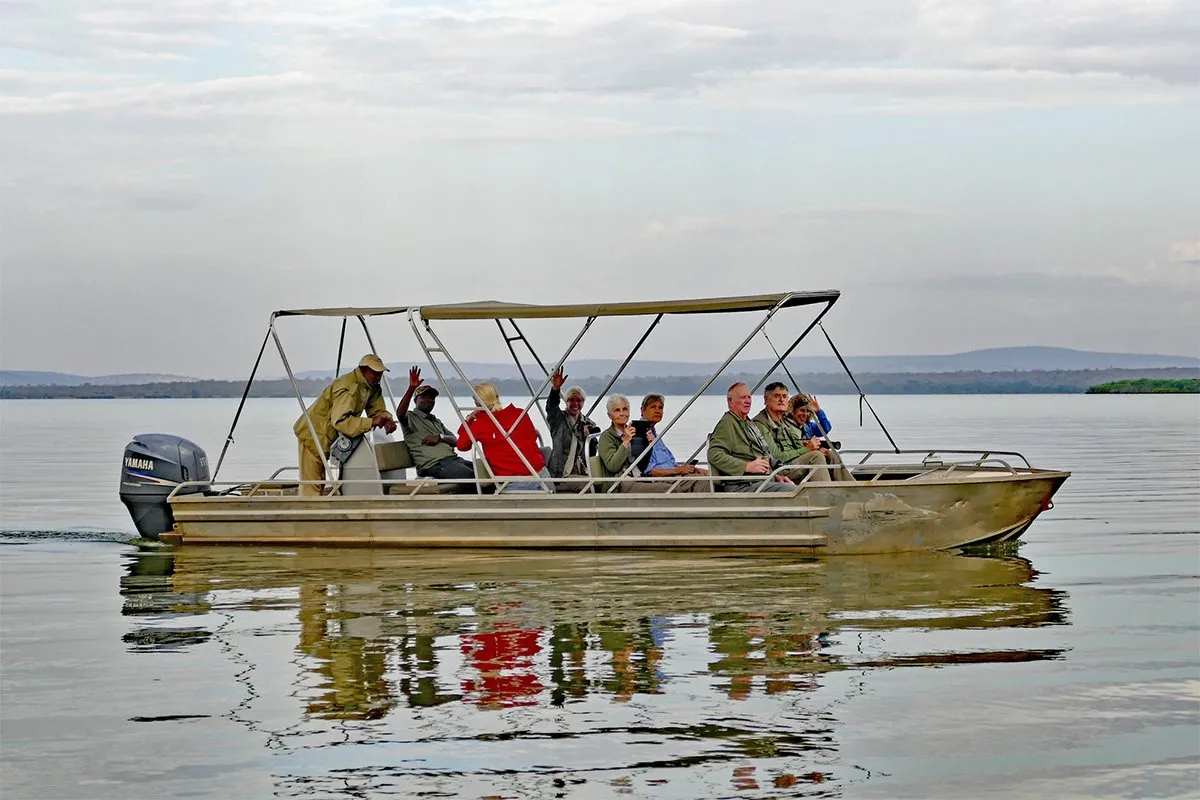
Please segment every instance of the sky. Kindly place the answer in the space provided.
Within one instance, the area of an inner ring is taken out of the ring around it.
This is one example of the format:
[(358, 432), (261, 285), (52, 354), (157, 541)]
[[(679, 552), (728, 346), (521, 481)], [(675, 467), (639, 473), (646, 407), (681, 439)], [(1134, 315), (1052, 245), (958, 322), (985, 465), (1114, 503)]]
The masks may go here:
[[(269, 0), (8, 0), (0, 3), (0, 367), (82, 373), (155, 372), (218, 377), (245, 376), (274, 309), (342, 305), (410, 305), (490, 299), (552, 303), (671, 298), (830, 288), (843, 290), (826, 326), (847, 354), (926, 354), (1023, 344), (1200, 356), (1200, 0), (846, 0), (531, 0), (452, 2)], [(646, 358), (717, 361), (753, 320), (678, 320), (647, 346)], [(334, 323), (285, 320), (279, 330), (297, 369), (331, 367), (337, 349)], [(465, 326), (452, 334), (461, 358), (485, 361), (502, 353), (491, 328)], [(619, 322), (584, 340), (579, 354), (619, 358), (638, 332)], [(409, 360), (417, 353), (402, 319), (376, 322), (378, 348), (388, 360)], [(538, 329), (543, 353), (565, 348), (566, 327)]]

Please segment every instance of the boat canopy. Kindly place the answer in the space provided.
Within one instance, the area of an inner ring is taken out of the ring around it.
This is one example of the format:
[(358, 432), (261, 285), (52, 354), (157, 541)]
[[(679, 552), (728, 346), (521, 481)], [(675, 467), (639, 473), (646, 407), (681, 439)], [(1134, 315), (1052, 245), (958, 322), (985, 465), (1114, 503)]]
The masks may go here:
[[(568, 318), (651, 315), (657, 314), (731, 313), (764, 310), (778, 306), (782, 308), (835, 302), (840, 295), (838, 289), (808, 292), (793, 292), (740, 296), (660, 301), (543, 305), (489, 301), (421, 306), (419, 311), (422, 318), (429, 320)], [(357, 317), (393, 315), (408, 312), (409, 306), (387, 307), (345, 307), (278, 310), (274, 317), (295, 316)]]
[(393, 315), (407, 312), (410, 307), (404, 306), (397, 307), (364, 307), (360, 308), (352, 307), (279, 310), (273, 313), (273, 317), (292, 316), (359, 317)]
[(421, 318), (428, 320), (571, 318), (650, 315), (663, 314), (732, 313), (833, 302), (841, 295), (836, 289), (814, 292), (795, 292), (742, 296), (678, 300), (554, 305), (543, 305), (512, 303), (493, 301), (425, 306), (420, 307)]

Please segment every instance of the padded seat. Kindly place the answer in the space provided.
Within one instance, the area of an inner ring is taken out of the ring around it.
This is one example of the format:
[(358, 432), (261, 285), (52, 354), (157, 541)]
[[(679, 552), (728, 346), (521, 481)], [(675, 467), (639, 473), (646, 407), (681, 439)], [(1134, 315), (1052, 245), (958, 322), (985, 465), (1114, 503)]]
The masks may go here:
[(402, 441), (390, 441), (374, 445), (377, 464), (380, 472), (386, 472), (394, 470), (411, 468), (415, 465), (407, 445)]

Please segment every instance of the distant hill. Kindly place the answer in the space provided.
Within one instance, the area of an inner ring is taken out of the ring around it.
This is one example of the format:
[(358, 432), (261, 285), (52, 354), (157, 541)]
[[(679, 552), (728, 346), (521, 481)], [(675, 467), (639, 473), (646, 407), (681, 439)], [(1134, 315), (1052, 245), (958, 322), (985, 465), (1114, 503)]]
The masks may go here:
[[(906, 373), (1060, 371), (1122, 369), (1200, 368), (1200, 358), (1169, 355), (1089, 352), (1064, 348), (1030, 346), (986, 349), (946, 355), (886, 356), (846, 356), (847, 362), (853, 371), (887, 374)], [(688, 362), (652, 360), (632, 362), (623, 374), (632, 378), (667, 376), (693, 376), (711, 374), (721, 362)], [(571, 379), (611, 375), (620, 365), (621, 359), (571, 359), (566, 366)], [(795, 373), (834, 373), (842, 370), (834, 356), (800, 356), (787, 359), (787, 367)], [(471, 378), (520, 378), (513, 364), (459, 362)], [(746, 359), (734, 362), (725, 372), (761, 373), (771, 365), (773, 359)], [(330, 370), (312, 370), (298, 373), (297, 378), (324, 379), (333, 376)], [(537, 365), (527, 365), (527, 372), (532, 376), (537, 374)]]
[[(892, 374), (916, 373), (1063, 371), (1127, 369), (1200, 368), (1200, 358), (1174, 355), (1090, 352), (1063, 348), (1030, 346), (985, 349), (946, 355), (882, 356), (847, 356), (847, 362), (856, 373)], [(129, 374), (90, 376), (53, 372), (0, 370), (0, 387), (29, 386), (125, 386), (139, 384), (191, 382), (203, 379), (165, 374)], [(628, 378), (691, 377), (711, 374), (720, 363), (651, 360), (631, 362), (624, 374)], [(611, 375), (620, 365), (621, 359), (571, 359), (566, 367), (572, 381)], [(796, 375), (841, 372), (841, 367), (833, 356), (801, 356), (787, 359), (787, 367)], [(459, 362), (472, 379), (519, 379), (519, 373), (511, 363)], [(726, 373), (763, 373), (771, 363), (771, 359), (747, 359), (734, 362)], [(296, 373), (298, 379), (327, 380), (333, 375), (331, 370), (309, 370)], [(397, 364), (392, 376), (399, 380), (404, 364)], [(539, 374), (535, 364), (526, 368), (532, 378)], [(277, 379), (283, 376), (274, 375), (259, 378)]]
[(0, 370), (0, 387), (25, 386), (78, 386), (88, 384), (99, 386), (108, 386), (195, 381), (199, 379), (183, 376), (154, 373), (131, 373), (94, 376), (88, 376), (48, 371), (28, 371)]
[[(947, 373), (858, 373), (859, 384), (867, 394), (984, 394), (1081, 393), (1098, 384), (1115, 381), (1130, 381), (1148, 378), (1177, 382), (1200, 379), (1200, 370), (1193, 368), (1157, 368), (1159, 369), (994, 372), (962, 371)], [(0, 387), (0, 399), (113, 398), (237, 398), (245, 388), (241, 381), (190, 381), (181, 383), (138, 384), (125, 386), (36, 386)], [(707, 376), (623, 377), (615, 386), (616, 391), (635, 397), (651, 392), (673, 395), (690, 395), (707, 382)], [(852, 394), (855, 388), (844, 374), (826, 373), (806, 373), (801, 377), (803, 390), (820, 394)], [(293, 389), (287, 380), (267, 380), (255, 381), (251, 397), (294, 397)], [(503, 397), (526, 398), (526, 388), (520, 379), (497, 378), (495, 381)], [(729, 373), (709, 387), (707, 393), (721, 395), (732, 380), (755, 381), (760, 375), (747, 373)], [(316, 397), (328, 383), (324, 378), (300, 381), (301, 394), (306, 397)], [(588, 394), (598, 395), (607, 383), (605, 378), (581, 378), (580, 383)], [(453, 380), (449, 389), (457, 395), (464, 397), (470, 393), (465, 385)], [(776, 378), (786, 381), (786, 376), (776, 373)]]

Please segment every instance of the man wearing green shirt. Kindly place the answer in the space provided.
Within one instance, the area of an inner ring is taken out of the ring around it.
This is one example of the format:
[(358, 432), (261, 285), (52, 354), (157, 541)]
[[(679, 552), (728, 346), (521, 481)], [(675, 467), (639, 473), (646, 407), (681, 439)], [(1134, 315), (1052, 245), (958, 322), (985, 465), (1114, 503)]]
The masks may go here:
[(787, 386), (781, 382), (772, 382), (764, 388), (764, 409), (752, 418), (752, 422), (756, 425), (771, 448), (772, 456), (783, 464), (812, 465), (811, 468), (797, 469), (789, 474), (795, 482), (803, 481), (808, 473), (812, 473), (808, 480), (815, 482), (827, 482), (831, 480), (825, 454), (821, 451), (819, 439), (805, 440), (802, 430), (788, 420), (787, 415), (790, 394)]
[[(771, 448), (757, 427), (749, 418), (751, 395), (748, 385), (738, 382), (727, 389), (727, 412), (722, 417), (710, 436), (707, 459), (714, 476), (766, 476), (773, 471)], [(796, 488), (789, 477), (780, 473), (764, 486), (757, 480), (733, 481), (726, 480), (717, 482), (717, 491), (736, 492), (751, 492), (760, 489), (769, 492), (790, 492)]]
[[(439, 392), (431, 385), (423, 385), (419, 367), (413, 366), (409, 373), (409, 385), (397, 408), (397, 413), (404, 436), (404, 440), (412, 457), (418, 476), (439, 479), (473, 479), (475, 475), (473, 465), (455, 454), (456, 438), (432, 412)], [(464, 482), (445, 485), (442, 490), (446, 492), (469, 493), (476, 491), (475, 484)], [(410, 401), (415, 407), (410, 410)]]

